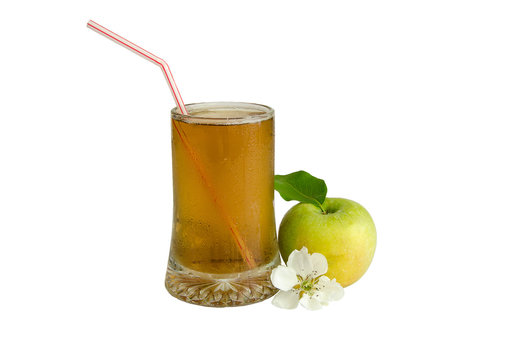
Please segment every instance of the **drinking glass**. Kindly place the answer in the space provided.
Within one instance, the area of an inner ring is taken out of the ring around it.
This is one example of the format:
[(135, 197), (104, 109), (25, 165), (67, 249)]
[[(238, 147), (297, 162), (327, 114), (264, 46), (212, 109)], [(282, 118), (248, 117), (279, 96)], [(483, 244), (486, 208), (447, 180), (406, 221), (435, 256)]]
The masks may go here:
[(270, 297), (277, 291), (270, 282), (270, 272), (280, 261), (276, 233), (273, 202), (274, 195), (274, 112), (272, 108), (260, 104), (229, 102), (186, 104), (188, 115), (183, 115), (176, 107), (171, 111), (172, 125), (173, 213), (172, 237), (165, 284), (170, 294), (189, 303), (216, 307), (244, 305), (260, 301)]

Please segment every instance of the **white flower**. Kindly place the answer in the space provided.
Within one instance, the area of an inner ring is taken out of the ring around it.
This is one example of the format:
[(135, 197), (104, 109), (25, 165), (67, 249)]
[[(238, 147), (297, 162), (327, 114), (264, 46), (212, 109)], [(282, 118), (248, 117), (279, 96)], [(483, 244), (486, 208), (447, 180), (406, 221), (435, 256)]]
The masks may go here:
[(273, 297), (272, 304), (278, 307), (288, 309), (295, 309), (299, 303), (306, 308), (312, 310), (320, 309), (323, 305), (327, 305), (329, 301), (338, 300), (343, 297), (344, 291), (341, 285), (334, 279), (331, 280), (323, 274), (327, 273), (328, 265), (325, 256), (319, 253), (309, 254), (307, 248), (303, 247), (300, 251), (294, 250), (290, 255), (287, 262), (287, 266), (280, 265), (273, 270), (271, 274), (272, 285), (281, 290)]

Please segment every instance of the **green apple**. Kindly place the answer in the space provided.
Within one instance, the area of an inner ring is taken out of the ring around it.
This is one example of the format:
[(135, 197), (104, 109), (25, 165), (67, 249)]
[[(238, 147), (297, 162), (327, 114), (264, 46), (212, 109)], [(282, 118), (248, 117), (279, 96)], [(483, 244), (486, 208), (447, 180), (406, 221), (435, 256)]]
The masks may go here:
[(285, 262), (293, 250), (300, 250), (304, 245), (310, 253), (319, 252), (327, 258), (328, 264), (328, 271), (326, 275), (330, 278), (334, 278), (344, 287), (348, 286), (360, 279), (367, 270), (373, 258), (376, 246), (376, 231), (374, 223), (370, 215), (366, 209), (356, 202), (341, 198), (327, 198), (322, 205), (324, 212), (315, 205), (307, 203), (300, 203), (291, 208), (284, 217), (280, 225), (278, 238), (280, 251)]

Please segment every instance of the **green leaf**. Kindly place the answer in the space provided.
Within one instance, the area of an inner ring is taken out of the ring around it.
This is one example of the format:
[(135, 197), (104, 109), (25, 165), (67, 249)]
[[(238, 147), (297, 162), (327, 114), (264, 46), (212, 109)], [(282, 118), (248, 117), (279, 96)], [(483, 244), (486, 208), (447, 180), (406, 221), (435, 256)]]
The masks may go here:
[(304, 171), (299, 171), (285, 175), (275, 175), (275, 190), (277, 190), (283, 199), (287, 201), (296, 200), (301, 202), (313, 204), (318, 207), (323, 211), (322, 205), (325, 200), (327, 192), (327, 188), (324, 180), (315, 177)]

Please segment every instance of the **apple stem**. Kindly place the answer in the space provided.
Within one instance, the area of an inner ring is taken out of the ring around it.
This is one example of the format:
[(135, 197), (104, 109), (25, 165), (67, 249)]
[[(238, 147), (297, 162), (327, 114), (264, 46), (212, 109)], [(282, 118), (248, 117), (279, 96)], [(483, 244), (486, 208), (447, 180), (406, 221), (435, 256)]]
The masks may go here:
[(322, 212), (322, 214), (326, 214), (327, 213), (326, 210), (325, 211), (321, 204), (318, 204), (318, 205)]

